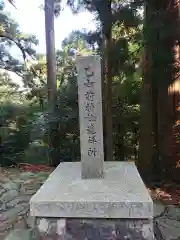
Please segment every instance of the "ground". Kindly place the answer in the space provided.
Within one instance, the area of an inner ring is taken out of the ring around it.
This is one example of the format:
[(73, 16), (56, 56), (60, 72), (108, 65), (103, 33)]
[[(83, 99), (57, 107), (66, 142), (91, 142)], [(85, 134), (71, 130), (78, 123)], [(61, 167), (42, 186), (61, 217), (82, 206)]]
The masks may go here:
[[(38, 172), (34, 172), (35, 169), (31, 169), (30, 167), (27, 167), (22, 170), (16, 169), (1, 169), (0, 176), (0, 240), (7, 240), (12, 239), (12, 233), (16, 233), (13, 238), (13, 240), (16, 240), (15, 236), (21, 235), (22, 240), (31, 240), (28, 233), (33, 225), (33, 220), (29, 214), (29, 199), (37, 190), (45, 180), (48, 176), (51, 170), (47, 171), (47, 169), (38, 168)], [(173, 184), (159, 187), (160, 188), (155, 187), (154, 190), (151, 186), (150, 191), (151, 195), (154, 201), (155, 210), (155, 214), (154, 221), (156, 239), (161, 240), (176, 240), (180, 239), (180, 220), (179, 189), (172, 188)], [(21, 238), (16, 238), (18, 240)]]

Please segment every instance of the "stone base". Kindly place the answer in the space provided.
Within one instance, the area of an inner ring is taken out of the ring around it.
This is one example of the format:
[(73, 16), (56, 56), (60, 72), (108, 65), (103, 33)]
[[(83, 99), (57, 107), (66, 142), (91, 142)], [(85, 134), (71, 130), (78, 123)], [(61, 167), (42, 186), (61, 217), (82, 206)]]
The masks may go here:
[(124, 240), (153, 240), (153, 203), (145, 186), (142, 181), (134, 163), (126, 162), (104, 162), (104, 179), (81, 179), (81, 163), (61, 163), (34, 196), (30, 199), (30, 209), (31, 215), (35, 217), (35, 239), (40, 240)]
[(59, 218), (80, 218), (84, 219), (91, 218), (122, 219), (120, 218), (145, 219), (149, 219), (153, 218), (153, 202), (143, 182), (142, 181), (134, 163), (128, 162), (104, 162), (104, 179), (81, 179), (81, 165), (80, 161), (75, 163), (61, 163), (49, 177), (47, 180), (34, 196), (30, 199), (30, 211), (32, 216), (50, 218), (48, 217)]
[(36, 218), (36, 237), (33, 239), (42, 240), (154, 240), (153, 233), (153, 227), (152, 220), (122, 219), (107, 220), (103, 219), (88, 219), (84, 220), (80, 219), (67, 219), (67, 221), (60, 219), (55, 219)]

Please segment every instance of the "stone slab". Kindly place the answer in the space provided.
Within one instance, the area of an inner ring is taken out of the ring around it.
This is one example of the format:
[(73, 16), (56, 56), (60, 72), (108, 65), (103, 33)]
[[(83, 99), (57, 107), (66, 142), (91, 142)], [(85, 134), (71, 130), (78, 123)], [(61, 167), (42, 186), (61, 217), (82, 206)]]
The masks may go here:
[(47, 217), (70, 218), (135, 218), (133, 219), (153, 218), (153, 202), (138, 172), (134, 163), (128, 162), (104, 162), (105, 172), (104, 179), (81, 179), (81, 165), (80, 161), (75, 163), (61, 163), (54, 171), (34, 196), (30, 199), (30, 212), (32, 216)]
[(132, 219), (115, 219), (111, 220), (103, 219), (67, 219), (66, 223), (61, 219), (56, 218), (50, 219), (37, 218), (36, 223), (36, 231), (41, 240), (85, 240), (154, 240), (153, 228), (153, 224), (152, 219), (147, 219), (143, 220), (137, 219), (136, 220)]

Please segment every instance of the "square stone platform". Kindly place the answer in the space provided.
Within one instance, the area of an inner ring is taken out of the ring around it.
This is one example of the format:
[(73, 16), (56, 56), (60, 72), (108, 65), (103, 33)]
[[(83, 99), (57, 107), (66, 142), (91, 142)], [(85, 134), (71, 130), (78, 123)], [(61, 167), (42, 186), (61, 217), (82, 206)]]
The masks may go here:
[(31, 199), (30, 202), (30, 211), (32, 216), (43, 218), (70, 218), (93, 219), (97, 218), (104, 219), (153, 219), (153, 202), (138, 172), (134, 163), (130, 162), (104, 162), (104, 179), (81, 179), (81, 165), (80, 161), (75, 163), (61, 163), (49, 177), (43, 185)]

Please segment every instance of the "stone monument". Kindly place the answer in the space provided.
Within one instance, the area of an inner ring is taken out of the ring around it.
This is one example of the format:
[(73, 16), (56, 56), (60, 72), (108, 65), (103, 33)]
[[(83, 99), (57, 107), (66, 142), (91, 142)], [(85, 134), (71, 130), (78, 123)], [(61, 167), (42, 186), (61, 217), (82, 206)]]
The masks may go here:
[(60, 239), (87, 240), (116, 240), (120, 239), (137, 240), (153, 240), (153, 203), (145, 186), (133, 162), (113, 162), (111, 158), (108, 162), (104, 162), (103, 144), (102, 111), (101, 82), (101, 69), (99, 56), (89, 56), (83, 57), (79, 56), (77, 60), (78, 84), (80, 127), (81, 157), (81, 162), (70, 163), (61, 163), (38, 191), (30, 200), (30, 211), (35, 220), (34, 232), (36, 235), (35, 239), (47, 239), (56, 240)]
[(101, 85), (101, 73), (100, 58), (96, 56), (91, 56), (89, 57), (81, 57), (77, 59), (78, 83), (79, 108), (80, 128), (81, 157), (81, 168), (82, 178), (88, 179), (95, 178), (103, 178), (104, 174), (104, 163), (103, 140), (102, 115), (102, 108)]

